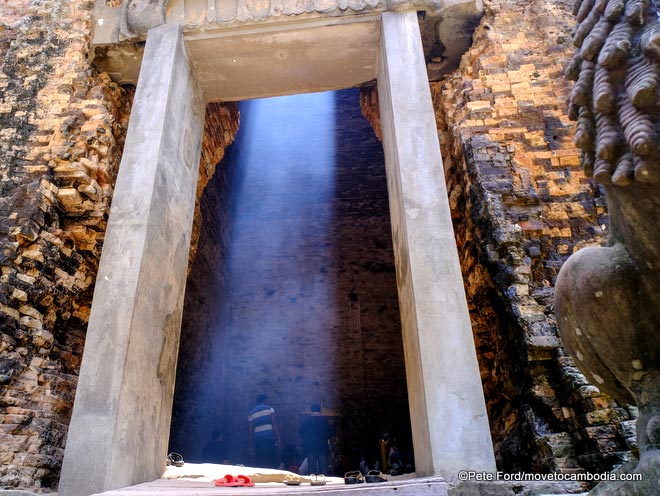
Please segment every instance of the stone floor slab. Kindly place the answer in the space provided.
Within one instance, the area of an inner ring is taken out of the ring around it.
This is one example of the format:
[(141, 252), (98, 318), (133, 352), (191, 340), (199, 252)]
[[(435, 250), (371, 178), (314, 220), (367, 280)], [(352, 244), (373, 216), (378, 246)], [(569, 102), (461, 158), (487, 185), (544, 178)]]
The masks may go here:
[(162, 479), (125, 488), (105, 492), (98, 495), (109, 496), (168, 496), (172, 495), (183, 496), (248, 496), (272, 494), (292, 494), (298, 496), (320, 495), (325, 496), (388, 496), (448, 496), (447, 485), (442, 478), (422, 478), (402, 481), (392, 481), (383, 483), (351, 485), (339, 484), (328, 484), (324, 486), (311, 486), (307, 484), (302, 484), (298, 486), (290, 486), (279, 483), (269, 483), (257, 484), (253, 487), (215, 487), (212, 482), (199, 482), (187, 480), (176, 480)]

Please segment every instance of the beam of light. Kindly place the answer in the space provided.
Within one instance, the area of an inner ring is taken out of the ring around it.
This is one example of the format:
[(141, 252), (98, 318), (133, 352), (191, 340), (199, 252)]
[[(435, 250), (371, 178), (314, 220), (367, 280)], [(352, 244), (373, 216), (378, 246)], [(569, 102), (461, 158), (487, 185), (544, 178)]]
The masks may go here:
[(247, 463), (247, 415), (258, 393), (268, 394), (280, 420), (283, 444), (297, 444), (300, 415), (314, 401), (342, 415), (332, 419), (341, 423), (346, 446), (339, 447), (347, 457), (379, 449), (377, 442), (385, 431), (410, 438), (404, 368), (383, 152), (373, 130), (360, 112), (358, 89), (241, 102), (241, 125), (236, 140), (220, 164), (202, 199), (203, 222), (200, 248), (188, 280), (170, 450), (183, 453), (188, 461), (204, 461), (200, 454), (213, 428), (222, 427), (232, 463)]
[[(229, 254), (225, 268), (231, 295), (226, 303), (225, 346), (235, 343), (240, 359), (225, 369), (226, 384), (249, 407), (255, 393), (263, 390), (282, 411), (288, 411), (282, 427), (289, 439), (296, 439), (297, 415), (311, 401), (321, 401), (327, 405), (333, 401), (318, 380), (332, 376), (334, 355), (325, 351), (334, 349), (332, 332), (338, 323), (333, 275), (326, 269), (332, 265), (334, 239), (331, 227), (334, 215), (336, 162), (335, 143), (335, 100), (332, 92), (300, 95), (248, 101), (241, 104), (241, 126), (234, 151), (237, 180), (231, 187), (231, 227)], [(250, 383), (251, 371), (239, 362), (267, 379), (258, 384)], [(316, 332), (311, 340), (311, 329), (318, 329), (321, 322), (328, 334)]]

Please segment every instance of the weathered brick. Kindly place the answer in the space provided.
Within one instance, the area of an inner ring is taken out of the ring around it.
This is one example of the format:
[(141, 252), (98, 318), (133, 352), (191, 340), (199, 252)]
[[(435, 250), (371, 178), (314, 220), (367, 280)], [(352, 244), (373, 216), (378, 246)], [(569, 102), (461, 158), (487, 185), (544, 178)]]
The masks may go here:
[[(575, 125), (567, 118), (567, 100), (572, 85), (562, 77), (559, 69), (573, 57), (571, 44), (555, 44), (541, 33), (544, 26), (569, 35), (575, 23), (568, 3), (536, 2), (533, 10), (527, 0), (507, 0), (488, 3), (496, 10), (486, 16), (491, 30), (477, 32), (476, 41), (457, 72), (432, 88), (444, 157), (449, 157), (449, 193), (453, 207), (460, 206), (453, 214), (486, 397), (495, 443), (526, 444), (512, 433), (511, 423), (533, 431), (535, 423), (526, 427), (530, 415), (539, 422), (553, 425), (575, 449), (559, 454), (540, 453), (534, 469), (550, 470), (579, 467), (580, 460), (589, 471), (603, 471), (621, 458), (603, 457), (598, 450), (624, 452), (629, 448), (601, 430), (584, 431), (594, 423), (617, 424), (618, 416), (589, 414), (595, 404), (613, 404), (574, 367), (556, 359), (560, 345), (555, 332), (546, 334), (534, 326), (542, 325), (553, 330), (552, 299), (541, 298), (543, 288), (551, 289), (563, 260), (578, 247), (604, 242), (600, 228), (587, 232), (577, 227), (576, 221), (597, 227), (605, 211), (604, 207), (583, 202), (585, 192), (593, 191), (594, 187), (581, 170), (578, 152), (571, 141)], [(525, 415), (500, 400), (516, 383), (522, 388), (527, 384), (535, 384), (528, 392), (549, 408), (541, 411), (523, 400)], [(493, 173), (492, 156), (510, 146), (513, 152), (497, 175)], [(484, 122), (490, 128), (483, 131), (472, 125), (474, 109), (491, 110)], [(500, 467), (531, 471), (528, 460), (499, 459)], [(525, 378), (518, 381), (510, 360), (526, 363)], [(517, 221), (522, 233), (520, 237), (501, 236)], [(507, 91), (511, 93), (488, 100), (482, 95)], [(510, 357), (511, 348), (529, 351), (516, 358)], [(520, 299), (536, 298), (540, 309)], [(503, 316), (493, 308), (506, 307), (509, 315)], [(526, 262), (519, 252), (535, 254)], [(577, 460), (574, 453), (592, 453)], [(580, 425), (573, 420), (575, 410), (580, 416)], [(509, 182), (511, 188), (504, 192), (500, 186)], [(524, 266), (530, 272), (522, 273), (516, 268)], [(489, 266), (483, 268), (481, 260), (488, 260)], [(520, 278), (512, 285), (513, 274)], [(503, 297), (493, 294), (493, 286)], [(514, 419), (505, 424), (500, 418)]]

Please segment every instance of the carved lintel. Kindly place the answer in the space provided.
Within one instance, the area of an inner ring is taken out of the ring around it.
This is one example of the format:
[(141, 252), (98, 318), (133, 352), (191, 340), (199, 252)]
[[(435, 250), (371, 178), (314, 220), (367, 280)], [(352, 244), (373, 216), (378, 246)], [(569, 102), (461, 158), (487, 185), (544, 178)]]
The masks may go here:
[(443, 2), (438, 0), (387, 0), (387, 11), (400, 11), (413, 10), (437, 12), (446, 6), (447, 2)]

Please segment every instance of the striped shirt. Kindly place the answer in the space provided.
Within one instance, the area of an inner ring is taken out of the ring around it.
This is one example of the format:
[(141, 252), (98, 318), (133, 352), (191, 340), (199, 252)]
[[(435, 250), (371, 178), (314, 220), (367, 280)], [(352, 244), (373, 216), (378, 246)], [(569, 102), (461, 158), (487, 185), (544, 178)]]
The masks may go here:
[(275, 412), (273, 407), (263, 404), (259, 404), (252, 409), (249, 414), (248, 419), (252, 424), (255, 440), (266, 439), (274, 439), (275, 437), (271, 417)]

